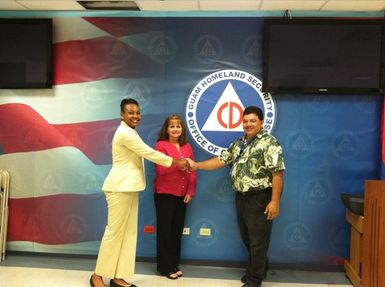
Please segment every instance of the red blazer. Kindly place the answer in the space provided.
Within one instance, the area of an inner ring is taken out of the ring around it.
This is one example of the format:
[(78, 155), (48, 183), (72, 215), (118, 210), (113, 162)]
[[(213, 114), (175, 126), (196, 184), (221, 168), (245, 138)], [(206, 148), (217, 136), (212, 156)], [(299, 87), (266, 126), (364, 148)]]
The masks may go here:
[[(165, 193), (174, 195), (179, 196), (184, 196), (186, 193), (193, 197), (195, 195), (196, 187), (196, 172), (194, 171), (190, 172), (190, 173), (183, 171), (178, 167), (175, 164), (168, 168), (157, 164), (155, 166), (156, 176), (154, 180), (154, 189), (155, 193)], [(161, 140), (156, 143), (155, 149), (171, 157), (179, 159), (188, 158), (194, 159), (192, 148), (188, 143), (180, 147), (180, 152), (174, 145), (167, 141)]]

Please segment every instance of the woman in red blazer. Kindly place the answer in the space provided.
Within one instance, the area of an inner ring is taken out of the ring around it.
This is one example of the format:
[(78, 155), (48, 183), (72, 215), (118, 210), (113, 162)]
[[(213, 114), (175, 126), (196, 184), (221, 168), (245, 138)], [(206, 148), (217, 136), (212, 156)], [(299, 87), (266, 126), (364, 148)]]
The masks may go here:
[[(183, 233), (186, 206), (194, 196), (196, 187), (196, 171), (190, 172), (177, 166), (173, 166), (169, 168), (157, 164), (155, 165), (156, 175), (154, 182), (154, 198), (156, 210), (157, 224), (157, 271), (165, 275), (170, 279), (176, 279), (184, 274), (178, 267), (180, 256), (182, 231)], [(182, 160), (187, 158), (194, 159), (192, 148), (187, 142), (185, 129), (182, 119), (177, 115), (170, 115), (165, 121), (159, 133), (155, 149), (171, 157)]]

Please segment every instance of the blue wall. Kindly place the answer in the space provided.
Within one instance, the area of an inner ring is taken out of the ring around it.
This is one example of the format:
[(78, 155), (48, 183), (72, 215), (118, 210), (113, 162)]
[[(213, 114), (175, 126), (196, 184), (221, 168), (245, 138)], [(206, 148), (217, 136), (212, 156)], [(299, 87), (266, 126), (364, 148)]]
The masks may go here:
[[(55, 33), (55, 87), (51, 90), (0, 90), (0, 166), (14, 173), (11, 193), (10, 228), (7, 249), (37, 252), (96, 254), (105, 223), (105, 203), (100, 187), (110, 167), (110, 139), (118, 123), (120, 98), (128, 96), (137, 98), (142, 106), (143, 119), (138, 131), (149, 145), (153, 145), (158, 131), (165, 117), (171, 113), (185, 115), (187, 100), (194, 87), (209, 74), (226, 69), (246, 71), (262, 81), (262, 57), (261, 53), (263, 16), (246, 14), (235, 17), (203, 17), (173, 17), (129, 17), (124, 14), (112, 15), (102, 12), (97, 19), (87, 14), (65, 13), (35, 14), (54, 17)], [(380, 125), (382, 97), (378, 95), (358, 95), (272, 94), (276, 112), (272, 134), (276, 136), (283, 146), (286, 165), (285, 183), (280, 216), (275, 220), (269, 257), (272, 263), (340, 267), (348, 254), (350, 236), (344, 208), (339, 197), (342, 192), (362, 193), (365, 179), (379, 179), (380, 153)], [(197, 194), (188, 207), (186, 227), (190, 227), (190, 235), (183, 237), (182, 258), (189, 259), (245, 261), (246, 253), (239, 236), (234, 211), (234, 197), (228, 177), (228, 168), (214, 171), (199, 171)], [(139, 235), (137, 256), (155, 257), (155, 234), (143, 233), (144, 227), (155, 224), (152, 184), (154, 169), (153, 164), (146, 162), (147, 187), (140, 197)], [(23, 122), (25, 126), (39, 126), (41, 131), (49, 130), (49, 139), (39, 139), (38, 130), (6, 129), (5, 122), (23, 125), (18, 120), (22, 114), (32, 115)], [(197, 160), (203, 160), (212, 156), (189, 137)], [(200, 236), (198, 230), (203, 227), (211, 228), (211, 236)], [(8, 147), (14, 140), (20, 145), (18, 149)], [(54, 204), (58, 206), (54, 211), (43, 212)], [(28, 139), (32, 134), (36, 142), (33, 146)], [(229, 132), (228, 139), (235, 138), (238, 134)], [(40, 240), (39, 232), (47, 235)], [(62, 132), (71, 127), (71, 133)], [(36, 206), (25, 211), (32, 203)]]

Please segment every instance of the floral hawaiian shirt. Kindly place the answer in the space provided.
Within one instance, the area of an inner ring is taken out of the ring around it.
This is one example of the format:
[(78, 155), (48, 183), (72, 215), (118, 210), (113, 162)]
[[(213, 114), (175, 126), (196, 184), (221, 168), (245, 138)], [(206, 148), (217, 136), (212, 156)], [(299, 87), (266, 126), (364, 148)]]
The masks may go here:
[(265, 130), (263, 128), (255, 137), (248, 142), (244, 136), (233, 142), (227, 150), (219, 156), (219, 159), (232, 168), (230, 172), (233, 189), (238, 192), (246, 192), (252, 189), (264, 189), (272, 186), (272, 173), (284, 170), (285, 168), (282, 148), (276, 139)]

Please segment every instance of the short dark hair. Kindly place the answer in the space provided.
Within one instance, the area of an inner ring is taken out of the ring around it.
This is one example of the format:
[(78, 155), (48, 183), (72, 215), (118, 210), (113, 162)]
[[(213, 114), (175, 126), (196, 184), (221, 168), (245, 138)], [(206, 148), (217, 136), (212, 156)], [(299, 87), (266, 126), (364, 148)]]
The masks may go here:
[(164, 122), (159, 132), (158, 136), (157, 141), (163, 140), (167, 140), (169, 139), (169, 135), (167, 132), (168, 126), (170, 121), (173, 120), (177, 120), (179, 121), (182, 128), (182, 132), (180, 137), (179, 137), (178, 141), (181, 146), (185, 145), (187, 143), (186, 130), (182, 119), (179, 115), (173, 114), (169, 116), (168, 116)]
[(124, 113), (124, 109), (126, 105), (131, 104), (133, 104), (139, 106), (139, 104), (135, 99), (129, 98), (125, 98), (121, 100), (120, 106), (121, 112)]
[(263, 112), (262, 111), (259, 107), (255, 106), (249, 106), (247, 107), (246, 107), (243, 113), (243, 117), (245, 115), (252, 114), (256, 114), (259, 119), (259, 120), (263, 120), (264, 118)]

